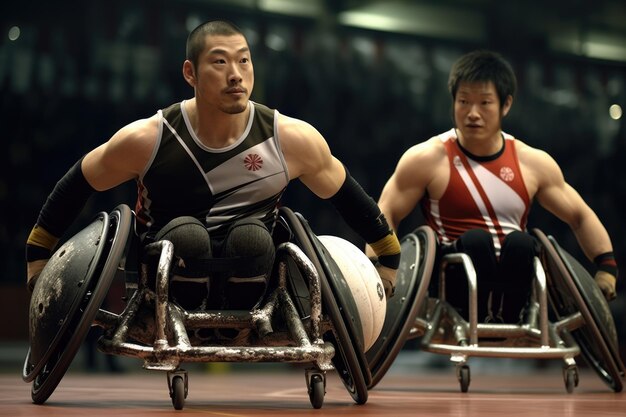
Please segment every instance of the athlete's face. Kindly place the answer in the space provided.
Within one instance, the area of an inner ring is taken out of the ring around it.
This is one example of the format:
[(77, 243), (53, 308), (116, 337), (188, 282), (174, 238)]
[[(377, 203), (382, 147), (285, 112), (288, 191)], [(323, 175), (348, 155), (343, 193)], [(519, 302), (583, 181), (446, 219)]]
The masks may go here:
[(456, 127), (460, 130), (465, 145), (492, 142), (499, 147), (501, 143), (500, 132), (502, 118), (509, 112), (513, 98), (509, 96), (502, 107), (494, 83), (490, 82), (460, 82), (454, 103), (454, 119)]
[(242, 112), (246, 109), (254, 83), (254, 74), (250, 51), (246, 40), (242, 35), (224, 36), (210, 36), (205, 37), (205, 47), (198, 59), (197, 70), (186, 60), (183, 70), (186, 79), (196, 89), (196, 100), (213, 105), (225, 113), (234, 114)]

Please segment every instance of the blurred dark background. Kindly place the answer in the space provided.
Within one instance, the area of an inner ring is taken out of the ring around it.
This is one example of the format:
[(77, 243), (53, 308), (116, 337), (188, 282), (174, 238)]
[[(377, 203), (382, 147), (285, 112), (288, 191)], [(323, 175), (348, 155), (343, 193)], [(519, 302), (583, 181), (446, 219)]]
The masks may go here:
[[(612, 237), (619, 265), (626, 270), (626, 243), (623, 218), (626, 204), (626, 132), (620, 110), (626, 107), (626, 3), (618, 0), (523, 1), (471, 0), (414, 1), (298, 0), (94, 0), (86, 2), (4, 2), (0, 16), (0, 112), (2, 135), (0, 193), (1, 317), (15, 317), (8, 329), (1, 329), (3, 341), (27, 339), (24, 243), (47, 195), (61, 176), (80, 156), (109, 138), (120, 127), (194, 94), (180, 75), (188, 31), (208, 19), (230, 19), (244, 29), (251, 45), (256, 73), (254, 99), (314, 125), (327, 138), (332, 150), (370, 194), (377, 199), (398, 158), (407, 148), (451, 127), (450, 99), (446, 86), (450, 65), (462, 54), (477, 47), (497, 50), (513, 63), (520, 87), (503, 129), (530, 144), (550, 152), (561, 166), (567, 180), (599, 215)], [(295, 181), (285, 195), (284, 204), (304, 214), (318, 234), (336, 234), (362, 245), (327, 202), (320, 201)], [(109, 211), (121, 202), (134, 207), (134, 183), (93, 197), (72, 229), (79, 230), (97, 211)], [(534, 207), (528, 224), (555, 236), (562, 246), (582, 260), (575, 238), (565, 225), (538, 207)], [(624, 284), (618, 283), (619, 299), (612, 304), (620, 335), (624, 336)], [(421, 217), (417, 212), (402, 224), (401, 235), (420, 225)]]

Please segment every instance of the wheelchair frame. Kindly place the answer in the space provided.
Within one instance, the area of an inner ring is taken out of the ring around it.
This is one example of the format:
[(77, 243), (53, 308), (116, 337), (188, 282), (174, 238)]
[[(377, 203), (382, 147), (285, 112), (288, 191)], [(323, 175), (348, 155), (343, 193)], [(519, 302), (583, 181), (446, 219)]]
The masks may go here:
[[(323, 393), (317, 392), (321, 386), (314, 381), (320, 379), (325, 384), (325, 372), (334, 368), (330, 362), (335, 353), (334, 347), (321, 339), (321, 328), (330, 326), (321, 319), (320, 279), (311, 262), (295, 244), (287, 242), (282, 244), (277, 249), (293, 258), (308, 279), (311, 303), (311, 313), (308, 329), (304, 326), (286, 289), (286, 261), (280, 261), (278, 269), (279, 282), (262, 307), (251, 311), (237, 310), (222, 310), (195, 312), (186, 311), (168, 300), (168, 288), (170, 268), (173, 256), (173, 245), (167, 240), (151, 243), (145, 248), (150, 255), (160, 255), (157, 277), (156, 292), (148, 288), (147, 268), (143, 264), (139, 286), (130, 300), (124, 312), (119, 315), (100, 310), (94, 323), (108, 330), (98, 343), (99, 349), (105, 353), (144, 359), (144, 369), (167, 371), (170, 393), (175, 409), (181, 409), (188, 390), (187, 372), (178, 368), (182, 362), (279, 362), (312, 363), (315, 367), (306, 370), (307, 391), (311, 392), (312, 401)], [(226, 346), (220, 345), (192, 346), (187, 330), (210, 328), (247, 328), (257, 330), (265, 346)], [(151, 345), (129, 342), (133, 337), (131, 326), (143, 306), (153, 304), (155, 309), (154, 326), (154, 341)], [(289, 334), (274, 333), (271, 321), (276, 313), (282, 314), (285, 318)], [(180, 399), (180, 390), (175, 379), (182, 376), (184, 397)]]
[[(579, 370), (574, 358), (582, 353), (600, 376), (615, 392), (621, 391), (624, 367), (604, 326), (597, 324), (591, 307), (581, 297), (580, 290), (571, 283), (572, 279), (560, 259), (564, 252), (556, 244), (552, 238), (546, 238), (540, 230), (532, 230), (545, 248), (542, 261), (538, 256), (534, 258), (534, 276), (530, 306), (521, 324), (479, 323), (477, 315), (477, 276), (471, 259), (465, 253), (455, 253), (442, 256), (439, 278), (439, 298), (424, 297), (419, 302), (418, 311), (406, 339), (422, 338), (419, 343), (423, 350), (433, 353), (450, 355), (450, 360), (455, 364), (456, 374), (462, 392), (467, 392), (470, 384), (469, 357), (563, 359), (563, 380), (568, 393), (572, 393), (579, 381)], [(451, 264), (460, 264), (464, 270), (468, 283), (469, 313), (466, 321), (445, 299), (446, 267)], [(403, 245), (414, 244), (418, 242), (434, 242), (434, 231), (427, 226), (421, 226), (402, 240)], [(550, 290), (549, 283), (567, 288), (567, 297), (576, 308), (565, 309)], [(418, 295), (427, 293), (431, 277), (427, 275), (417, 276), (419, 283)], [(555, 309), (558, 320), (554, 322), (549, 321), (549, 305)], [(547, 276), (544, 265), (549, 265), (554, 276)], [(591, 339), (598, 348), (586, 346)], [(584, 344), (577, 343), (577, 336), (583, 340)], [(426, 262), (435, 262), (432, 255)], [(415, 239), (416, 235), (421, 235), (421, 240)]]
[[(334, 261), (325, 258), (305, 220), (287, 208), (280, 208), (280, 219), (289, 231), (289, 238), (277, 244), (275, 270), (278, 276), (276, 286), (264, 297), (260, 306), (250, 311), (230, 310), (187, 311), (169, 300), (169, 275), (174, 256), (173, 244), (167, 239), (152, 243), (143, 248), (149, 256), (158, 256), (154, 288), (150, 288), (147, 264), (141, 263), (138, 282), (127, 284), (127, 293), (132, 294), (121, 314), (116, 314), (99, 308), (117, 270), (124, 265), (123, 254), (128, 252), (132, 213), (126, 205), (120, 205), (109, 215), (100, 212), (96, 219), (101, 219), (103, 232), (96, 243), (102, 241), (107, 250), (98, 252), (91, 263), (95, 266), (84, 279), (85, 287), (67, 311), (58, 313), (69, 326), (60, 327), (52, 342), (44, 356), (32, 358), (30, 349), (24, 364), (22, 377), (26, 383), (33, 381), (31, 395), (35, 403), (42, 404), (50, 397), (68, 368), (90, 326), (97, 325), (105, 330), (98, 342), (99, 349), (105, 353), (142, 359), (144, 369), (166, 371), (169, 394), (175, 409), (182, 409), (188, 393), (188, 373), (179, 366), (184, 362), (275, 362), (312, 364), (305, 371), (306, 386), (311, 404), (316, 409), (322, 407), (326, 388), (326, 372), (336, 370), (355, 403), (364, 404), (368, 397), (366, 376), (371, 379), (370, 371), (362, 366), (364, 353), (358, 351), (360, 343), (352, 338), (357, 334), (345, 311), (350, 307), (339, 302), (354, 301), (340, 290), (343, 278), (332, 266)], [(249, 335), (243, 340), (209, 342), (191, 338), (189, 332), (199, 329), (224, 329), (228, 328), (255, 330), (254, 346)], [(304, 312), (302, 306), (295, 303), (286, 287), (301, 279), (307, 290), (308, 307)], [(73, 269), (61, 269), (50, 271), (35, 292), (47, 297), (46, 281), (55, 280)], [(64, 288), (60, 293), (72, 295), (72, 288)], [(298, 271), (290, 273), (289, 266), (294, 264)], [(47, 317), (48, 322), (56, 322), (59, 318)]]
[[(463, 253), (456, 253), (443, 256), (439, 279), (439, 292), (438, 297), (428, 314), (428, 319), (417, 317), (410, 336), (417, 337), (422, 336), (421, 345), (425, 351), (450, 355), (450, 360), (455, 363), (457, 377), (460, 383), (462, 392), (467, 392), (470, 382), (470, 371), (467, 363), (469, 357), (531, 358), (550, 359), (560, 358), (564, 361), (563, 375), (567, 392), (572, 392), (579, 380), (578, 368), (574, 359), (581, 351), (569, 333), (585, 324), (580, 312), (555, 323), (548, 322), (548, 302), (546, 278), (545, 273), (538, 258), (534, 259), (535, 277), (530, 307), (525, 322), (521, 324), (485, 323), (478, 323), (477, 310), (477, 279), (474, 267), (469, 256)], [(469, 293), (469, 323), (445, 300), (445, 268), (451, 264), (461, 264), (467, 276)], [(450, 332), (445, 331), (441, 326), (448, 324), (452, 328)], [(494, 338), (498, 342), (488, 342)]]

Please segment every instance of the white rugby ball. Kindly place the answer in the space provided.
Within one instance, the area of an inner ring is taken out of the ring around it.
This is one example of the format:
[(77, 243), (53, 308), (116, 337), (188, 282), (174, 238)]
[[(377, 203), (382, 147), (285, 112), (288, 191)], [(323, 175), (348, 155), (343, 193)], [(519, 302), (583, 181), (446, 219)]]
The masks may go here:
[(382, 282), (376, 269), (365, 253), (349, 241), (336, 236), (324, 235), (318, 237), (339, 268), (351, 291), (356, 304), (363, 329), (365, 351), (369, 350), (379, 336), (384, 324), (386, 312), (386, 299)]

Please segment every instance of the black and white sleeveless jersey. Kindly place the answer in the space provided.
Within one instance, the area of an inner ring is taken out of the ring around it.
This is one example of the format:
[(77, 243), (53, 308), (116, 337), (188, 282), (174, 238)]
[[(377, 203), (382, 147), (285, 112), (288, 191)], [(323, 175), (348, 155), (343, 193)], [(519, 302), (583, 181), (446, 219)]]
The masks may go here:
[(192, 216), (204, 222), (212, 237), (220, 239), (226, 231), (229, 225), (240, 218), (249, 217), (261, 219), (271, 232), (275, 223), (278, 203), (289, 181), (287, 169), (277, 135), (276, 123), (278, 118), (277, 111), (250, 101), (251, 110), (247, 126), (241, 137), (230, 146), (218, 149), (211, 149), (202, 144), (193, 131), (183, 101), (158, 112), (160, 117), (159, 138), (152, 156), (144, 172), (138, 180), (137, 219), (145, 231), (156, 232), (171, 220), (181, 216)]

